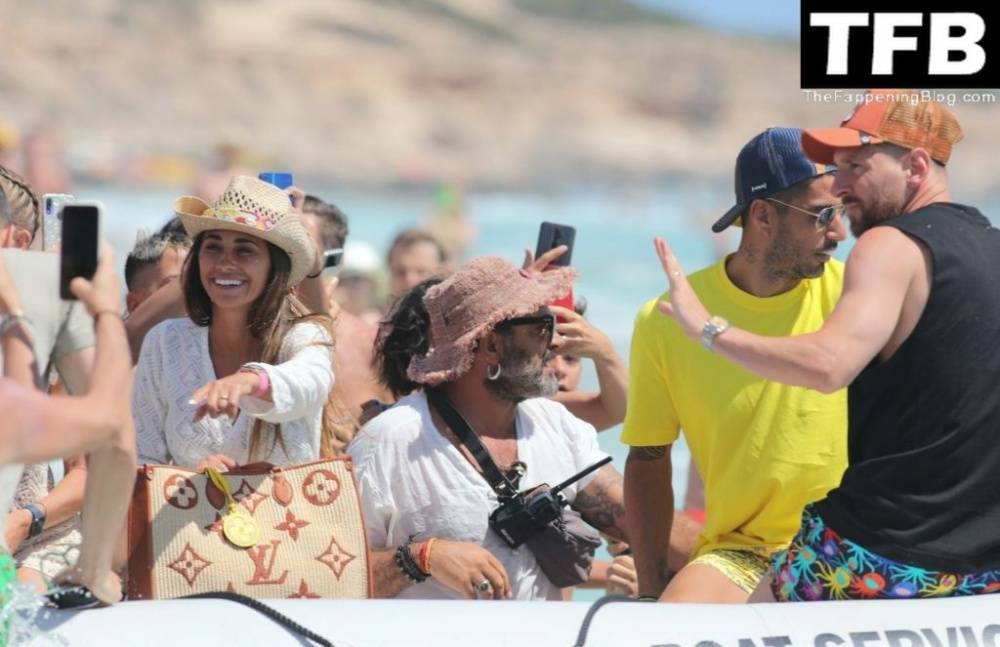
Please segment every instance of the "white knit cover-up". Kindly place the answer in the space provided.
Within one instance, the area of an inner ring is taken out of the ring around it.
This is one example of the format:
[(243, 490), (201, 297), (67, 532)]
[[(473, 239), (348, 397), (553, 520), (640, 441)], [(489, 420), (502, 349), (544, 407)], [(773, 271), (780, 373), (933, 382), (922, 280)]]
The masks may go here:
[(266, 371), (270, 380), (273, 403), (247, 396), (240, 398), (240, 413), (234, 423), (225, 415), (215, 419), (206, 416), (197, 423), (191, 423), (197, 407), (189, 403), (195, 390), (217, 379), (209, 352), (207, 327), (197, 326), (188, 318), (165, 320), (152, 329), (145, 337), (135, 375), (132, 408), (136, 427), (139, 463), (172, 464), (192, 468), (209, 455), (223, 453), (242, 465), (248, 462), (250, 431), (255, 417), (270, 423), (280, 423), (285, 452), (280, 443), (273, 443), (273, 434), (265, 433), (254, 460), (283, 465), (306, 462), (319, 458), (322, 410), (333, 383), (331, 340), (326, 331), (316, 324), (302, 323), (292, 327), (283, 341), (277, 364), (249, 363)]

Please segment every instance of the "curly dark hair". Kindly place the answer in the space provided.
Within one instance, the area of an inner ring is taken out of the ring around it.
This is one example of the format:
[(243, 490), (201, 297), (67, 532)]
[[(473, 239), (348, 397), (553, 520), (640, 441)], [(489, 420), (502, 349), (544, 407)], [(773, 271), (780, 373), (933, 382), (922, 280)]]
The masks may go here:
[(441, 276), (426, 280), (416, 285), (394, 303), (387, 318), (380, 323), (375, 346), (376, 366), (380, 383), (388, 389), (396, 399), (406, 395), (419, 388), (419, 384), (410, 379), (406, 371), (413, 357), (425, 355), (429, 349), (430, 317), (422, 301), (428, 289), (442, 281)]

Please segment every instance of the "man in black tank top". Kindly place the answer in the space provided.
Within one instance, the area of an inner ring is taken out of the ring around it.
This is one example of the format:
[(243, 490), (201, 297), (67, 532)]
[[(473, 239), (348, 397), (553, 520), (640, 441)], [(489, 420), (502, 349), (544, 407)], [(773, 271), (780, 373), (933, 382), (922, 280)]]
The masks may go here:
[[(780, 600), (934, 597), (998, 592), (1000, 588), (1000, 459), (996, 427), (1000, 411), (1000, 232), (976, 209), (951, 202), (945, 166), (962, 133), (956, 118), (943, 106), (906, 91), (874, 90), (837, 129), (805, 130), (802, 141), (805, 152), (816, 162), (838, 165), (833, 192), (842, 200), (857, 242), (847, 262), (843, 295), (820, 332), (792, 337), (766, 338), (732, 327), (717, 335), (715, 352), (766, 378), (829, 392), (849, 385), (848, 467), (839, 486), (804, 510), (802, 527), (787, 552), (779, 554), (772, 566), (771, 592)], [(657, 238), (657, 250), (670, 283), (671, 301), (660, 309), (677, 320), (692, 339), (704, 335), (711, 315), (695, 296), (667, 242)], [(753, 599), (765, 599), (766, 591), (758, 590)]]

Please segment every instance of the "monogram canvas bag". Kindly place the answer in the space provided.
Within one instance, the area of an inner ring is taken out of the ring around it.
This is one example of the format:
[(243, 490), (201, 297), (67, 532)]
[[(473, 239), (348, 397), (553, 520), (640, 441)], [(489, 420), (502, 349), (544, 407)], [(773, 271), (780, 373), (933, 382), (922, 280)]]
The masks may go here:
[(256, 598), (363, 598), (371, 596), (371, 577), (367, 538), (350, 458), (340, 457), (280, 468), (264, 463), (243, 466), (224, 473), (200, 473), (168, 465), (144, 465), (139, 469), (128, 521), (129, 552), (127, 591), (129, 599), (163, 599), (211, 591), (232, 591)]

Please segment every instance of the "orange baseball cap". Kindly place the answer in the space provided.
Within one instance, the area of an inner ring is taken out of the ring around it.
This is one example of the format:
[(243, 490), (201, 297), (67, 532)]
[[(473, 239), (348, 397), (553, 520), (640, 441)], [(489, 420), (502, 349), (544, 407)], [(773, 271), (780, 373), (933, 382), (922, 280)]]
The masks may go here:
[(922, 99), (919, 92), (904, 90), (878, 89), (869, 91), (866, 96), (843, 121), (840, 128), (805, 129), (802, 138), (803, 150), (810, 159), (818, 163), (832, 164), (834, 150), (888, 142), (910, 149), (925, 148), (934, 160), (944, 165), (949, 161), (953, 145), (963, 138), (963, 133), (956, 117), (940, 103)]

